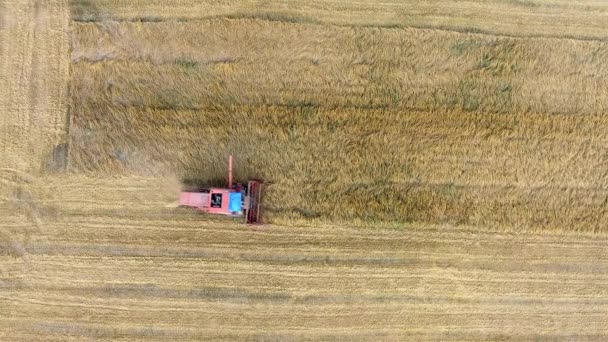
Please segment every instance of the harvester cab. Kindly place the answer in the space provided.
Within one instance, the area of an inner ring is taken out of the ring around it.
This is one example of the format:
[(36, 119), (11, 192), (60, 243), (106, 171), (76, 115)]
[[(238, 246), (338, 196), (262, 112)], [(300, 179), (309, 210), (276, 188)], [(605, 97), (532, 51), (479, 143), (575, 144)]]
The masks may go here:
[(245, 188), (240, 182), (233, 186), (232, 181), (232, 156), (230, 155), (228, 168), (229, 172), (228, 177), (228, 188), (200, 188), (193, 191), (182, 191), (180, 194), (179, 205), (183, 207), (191, 207), (206, 213), (224, 215), (236, 217), (243, 217), (245, 222), (249, 224), (254, 224), (261, 223), (261, 204), (262, 198), (263, 182), (255, 180), (248, 181)]

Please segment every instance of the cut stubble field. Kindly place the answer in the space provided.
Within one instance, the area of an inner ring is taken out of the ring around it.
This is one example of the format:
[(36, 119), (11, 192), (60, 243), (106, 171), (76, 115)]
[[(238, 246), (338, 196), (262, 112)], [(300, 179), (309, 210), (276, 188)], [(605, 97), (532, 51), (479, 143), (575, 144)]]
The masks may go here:
[[(345, 1), (244, 1), (22, 1), (0, 0), (0, 340), (403, 340), (604, 340), (608, 334), (608, 259), (605, 226), (607, 197), (606, 110), (607, 5), (593, 1), (436, 1), (364, 3)], [(235, 154), (237, 178), (260, 177), (270, 181), (265, 206), (268, 225), (252, 228), (173, 207), (183, 179), (215, 180), (224, 178), (226, 154)]]
[[(0, 228), (13, 238), (0, 246), (6, 253), (0, 258), (3, 275), (0, 290), (0, 337), (12, 340), (28, 340), (44, 336), (45, 340), (91, 339), (158, 340), (242, 339), (279, 340), (400, 340), (404, 339), (429, 340), (573, 339), (600, 340), (606, 335), (608, 264), (605, 237), (587, 234), (547, 234), (496, 231), (470, 226), (416, 224), (363, 226), (315, 224), (295, 226), (267, 225), (252, 229), (236, 223), (212, 221), (188, 211), (177, 212), (164, 206), (173, 199), (169, 191), (159, 186), (156, 178), (91, 179), (80, 175), (61, 179), (46, 179), (35, 197), (35, 228), (31, 223), (32, 215), (17, 215), (9, 208)], [(30, 205), (20, 201), (12, 205)]]

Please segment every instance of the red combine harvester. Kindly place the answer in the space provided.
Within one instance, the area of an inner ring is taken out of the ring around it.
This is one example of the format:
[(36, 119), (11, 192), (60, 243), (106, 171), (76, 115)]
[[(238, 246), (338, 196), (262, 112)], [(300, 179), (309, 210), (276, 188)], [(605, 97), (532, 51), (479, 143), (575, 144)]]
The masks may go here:
[(228, 188), (205, 188), (194, 191), (183, 191), (180, 193), (179, 206), (191, 207), (204, 212), (239, 217), (244, 217), (246, 223), (251, 224), (261, 223), (260, 207), (262, 196), (263, 182), (254, 180), (248, 181), (246, 189), (238, 182), (234, 188), (232, 184), (232, 155), (229, 159)]

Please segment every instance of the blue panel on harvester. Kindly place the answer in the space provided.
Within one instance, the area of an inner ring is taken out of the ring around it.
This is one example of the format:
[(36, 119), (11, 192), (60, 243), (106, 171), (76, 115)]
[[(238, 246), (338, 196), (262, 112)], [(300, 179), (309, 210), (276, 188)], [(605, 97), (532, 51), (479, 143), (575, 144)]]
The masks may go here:
[(240, 213), (242, 209), (242, 193), (238, 192), (231, 192), (229, 195), (229, 203), (228, 207), (229, 212), (233, 213), (236, 212)]

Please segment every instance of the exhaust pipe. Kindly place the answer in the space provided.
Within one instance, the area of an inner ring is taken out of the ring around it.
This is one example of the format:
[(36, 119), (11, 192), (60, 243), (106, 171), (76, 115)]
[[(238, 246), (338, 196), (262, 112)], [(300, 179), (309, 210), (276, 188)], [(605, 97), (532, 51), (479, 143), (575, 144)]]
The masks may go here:
[(233, 170), (232, 163), (232, 155), (229, 155), (229, 159), (228, 174), (228, 188), (231, 189), (232, 189), (233, 174), (232, 175)]

